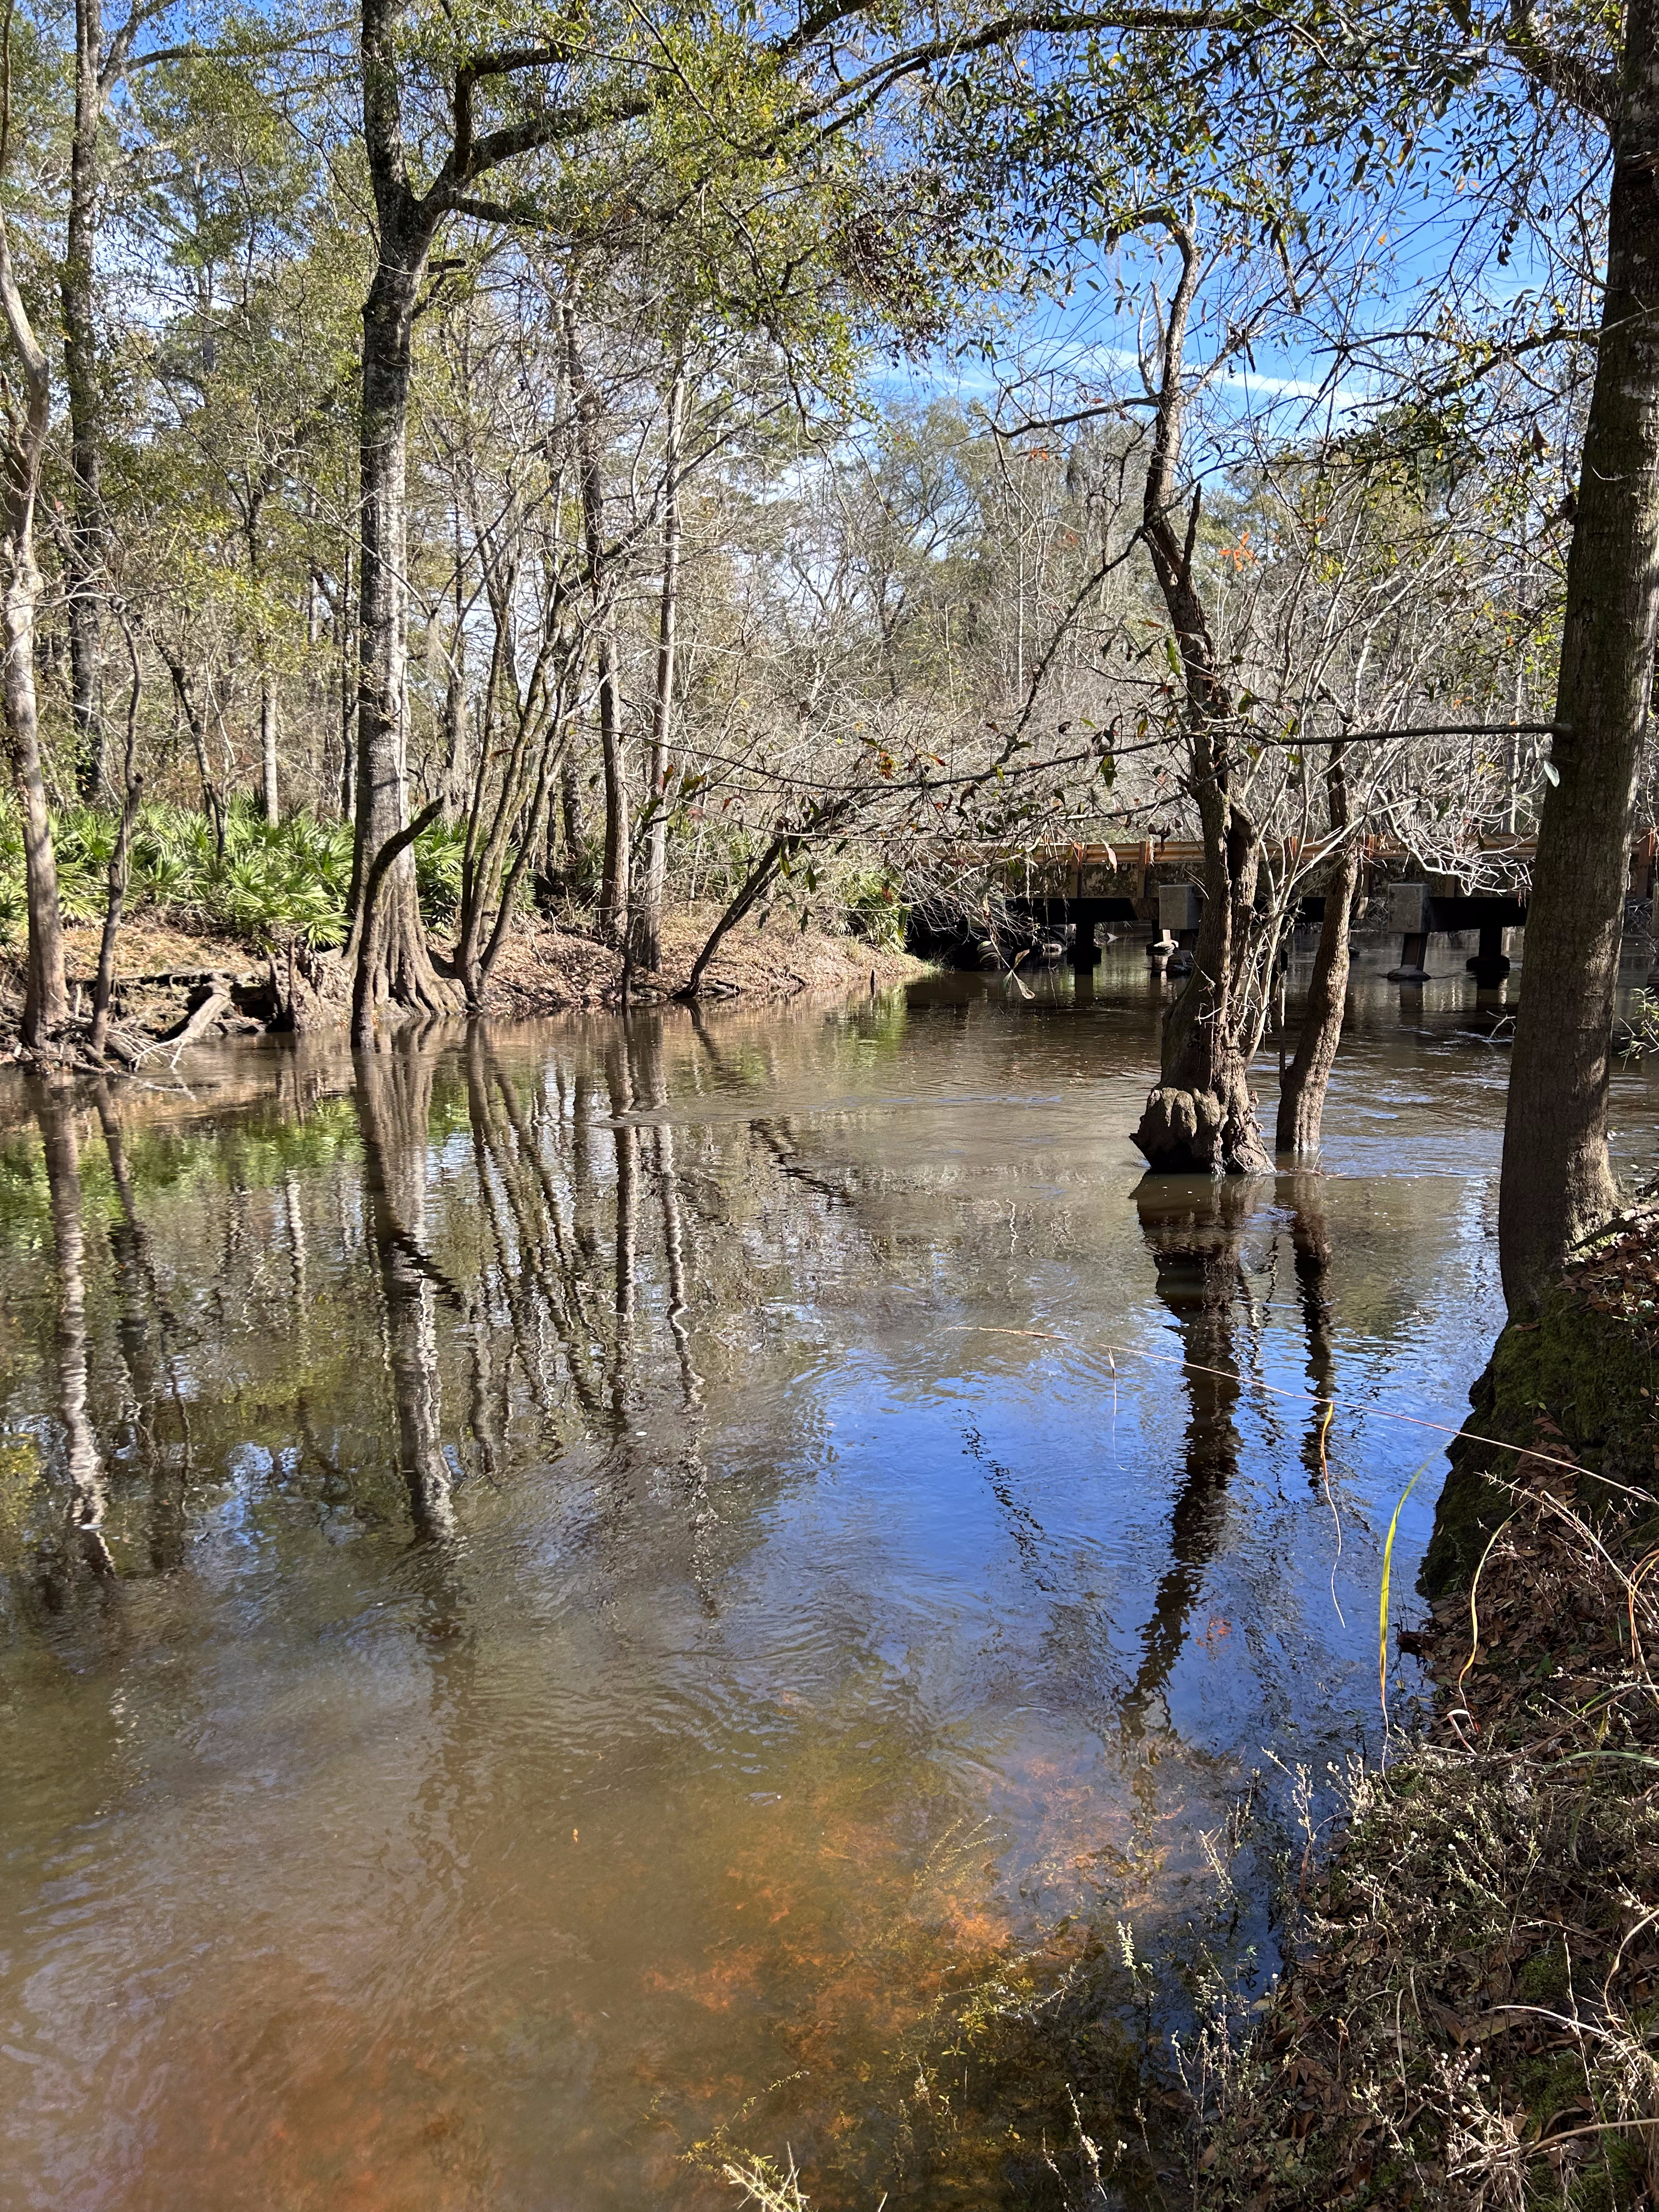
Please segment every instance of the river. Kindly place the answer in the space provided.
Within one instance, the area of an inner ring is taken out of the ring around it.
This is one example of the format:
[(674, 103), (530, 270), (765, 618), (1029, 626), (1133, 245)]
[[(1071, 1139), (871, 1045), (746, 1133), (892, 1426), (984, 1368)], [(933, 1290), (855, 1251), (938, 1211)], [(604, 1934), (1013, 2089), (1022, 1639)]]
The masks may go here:
[[(369, 1059), (265, 1040), (199, 1053), (149, 1091), (0, 1092), (0, 2205), (75, 2212), (627, 2208), (736, 2203), (718, 2168), (741, 2148), (795, 2160), (820, 2208), (1059, 2203), (1068, 2085), (1126, 2136), (1135, 2044), (1180, 2024), (1191, 1990), (1158, 1947), (1214, 1943), (1247, 1999), (1273, 1964), (1271, 1893), (1346, 1757), (1381, 1750), (1376, 1614), (1383, 1537), (1405, 1484), (1458, 1423), (1499, 1319), (1493, 1212), (1506, 1061), (1460, 974), (1411, 994), (1359, 973), (1317, 1176), (1143, 1186), (1129, 1137), (1153, 1068), (1163, 985), (1133, 945), (1034, 991), (946, 975), (853, 1008), (646, 1012), (410, 1039)], [(1405, 1614), (1439, 1478), (1434, 1463), (1401, 1513), (1392, 1581)], [(1617, 1079), (1622, 1164), (1650, 1159), (1652, 1086), (1636, 1069)], [(1396, 1717), (1409, 1715), (1411, 1664), (1390, 1661)], [(1126, 1965), (1120, 1923), (1154, 1967)]]

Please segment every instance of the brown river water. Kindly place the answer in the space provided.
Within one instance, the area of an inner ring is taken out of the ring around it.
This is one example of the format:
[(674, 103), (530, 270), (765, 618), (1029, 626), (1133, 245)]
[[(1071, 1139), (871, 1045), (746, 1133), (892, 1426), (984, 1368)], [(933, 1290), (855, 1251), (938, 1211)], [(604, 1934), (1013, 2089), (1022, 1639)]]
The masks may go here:
[[(1377, 1592), (1389, 1516), (1437, 1437), (1395, 1415), (1456, 1425), (1500, 1316), (1492, 1217), (1506, 1062), (1459, 970), (1414, 994), (1362, 972), (1329, 1108), (1322, 1175), (1145, 1184), (1128, 1137), (1153, 1069), (1162, 985), (1129, 945), (1087, 979), (1044, 977), (1031, 1000), (976, 977), (941, 977), (853, 1008), (647, 1012), (409, 1039), (371, 1059), (268, 1041), (198, 1054), (155, 1091), (0, 1095), (0, 2207), (111, 2211), (572, 2211), (736, 2203), (717, 2168), (738, 2147), (796, 2160), (817, 2207), (1054, 2203), (1067, 2082), (1108, 2105), (1122, 2052), (1180, 2026), (1188, 1996), (1172, 1966), (1130, 1983), (1119, 1937), (1200, 1925), (1231, 1951), (1247, 1998), (1272, 1966), (1271, 1865), (1296, 1842), (1293, 1773), (1378, 1749)], [(1645, 1170), (1655, 1150), (1650, 1080), (1633, 1069), (1617, 1079), (1621, 1165)], [(1405, 1614), (1439, 1478), (1432, 1468), (1402, 1513), (1392, 1583)], [(1260, 1808), (1231, 1892), (1210, 1862), (1255, 1770)], [(1040, 2053), (1070, 2002), (1066, 2056)]]

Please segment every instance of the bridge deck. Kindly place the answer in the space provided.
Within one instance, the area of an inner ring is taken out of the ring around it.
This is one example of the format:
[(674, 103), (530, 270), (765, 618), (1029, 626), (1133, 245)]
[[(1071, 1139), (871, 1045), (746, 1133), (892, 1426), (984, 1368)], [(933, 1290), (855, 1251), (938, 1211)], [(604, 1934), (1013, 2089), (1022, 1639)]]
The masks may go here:
[[(1002, 858), (1012, 874), (1024, 877), (1018, 895), (1045, 900), (1098, 900), (1121, 897), (1125, 872), (1139, 872), (1139, 896), (1146, 896), (1148, 873), (1153, 867), (1202, 866), (1204, 847), (1197, 841), (1148, 837), (1115, 845), (1103, 842), (1054, 843), (1025, 849), (972, 848), (975, 857), (988, 860)], [(1517, 871), (1536, 855), (1536, 837), (1488, 837), (1467, 851), (1468, 860), (1513, 864)], [(1641, 896), (1651, 896), (1659, 858), (1659, 830), (1649, 829), (1632, 840), (1630, 851), (1632, 887)], [(1431, 878), (1437, 904), (1504, 897), (1525, 902), (1523, 885), (1471, 891), (1449, 872)], [(1368, 836), (1362, 844), (1365, 860), (1375, 865), (1411, 860), (1410, 848), (1398, 840)], [(1304, 842), (1291, 838), (1273, 848), (1280, 860), (1294, 864)], [(1472, 926), (1476, 918), (1471, 915), (1465, 922), (1447, 927)]]

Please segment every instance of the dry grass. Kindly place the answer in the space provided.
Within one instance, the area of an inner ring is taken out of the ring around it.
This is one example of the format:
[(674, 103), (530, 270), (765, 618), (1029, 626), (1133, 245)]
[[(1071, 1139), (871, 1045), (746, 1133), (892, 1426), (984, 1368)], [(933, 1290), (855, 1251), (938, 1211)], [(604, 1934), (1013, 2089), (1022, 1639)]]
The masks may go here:
[[(1291, 1961), (1262, 2021), (1242, 2036), (1216, 2030), (1188, 2056), (1193, 2104), (1188, 2202), (1207, 2211), (1297, 2212), (1322, 2207), (1580, 2208), (1588, 2212), (1659, 2203), (1659, 1506), (1645, 1487), (1592, 1474), (1549, 1411), (1534, 1407), (1532, 1450), (1504, 1462), (1507, 1516), (1487, 1541), (1473, 1589), (1440, 1601), (1416, 1643), (1439, 1689), (1426, 1734), (1377, 1771), (1355, 1766), (1346, 1778), (1346, 1832), (1322, 1871), (1310, 1861)], [(1653, 1327), (1659, 1254), (1650, 1223), (1638, 1225), (1573, 1272), (1570, 1297), (1583, 1315), (1616, 1317), (1627, 1358)]]

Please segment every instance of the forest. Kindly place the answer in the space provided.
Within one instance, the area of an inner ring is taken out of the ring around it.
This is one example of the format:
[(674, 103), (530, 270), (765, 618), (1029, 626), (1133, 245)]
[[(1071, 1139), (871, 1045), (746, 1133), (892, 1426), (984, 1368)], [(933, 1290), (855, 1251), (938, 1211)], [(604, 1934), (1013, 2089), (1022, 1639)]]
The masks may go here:
[(1658, 1498), (1658, 769), (1650, 728), (1659, 615), (1659, 0), (795, 0), (0, 1), (0, 2120), (27, 2206), (514, 2208), (652, 2204), (1299, 2212), (1327, 2205), (1611, 2212), (1659, 2203)]
[[(1484, 841), (1534, 830), (1566, 718), (1554, 693), (1597, 338), (1610, 34), (1599, 16), (1155, 9), (878, 21), (858, 7), (795, 21), (668, 15), (534, 26), (499, 46), (445, 12), (338, 25), (145, 8), (9, 18), (3, 285), (8, 321), (9, 927), (27, 941), (24, 1042), (65, 1030), (61, 921), (108, 921), (89, 1007), (103, 1058), (118, 923), (146, 909), (208, 920), (280, 958), (333, 951), (359, 1036), (384, 1017), (484, 1008), (495, 966), (522, 915), (561, 912), (647, 978), (661, 969), (664, 914), (712, 901), (711, 929), (773, 908), (893, 935), (913, 913), (994, 923), (1011, 860), (1071, 842), (1207, 836), (1202, 793), (1216, 763), (1252, 854), (1227, 896), (1271, 918), (1237, 949), (1260, 980), (1300, 894), (1378, 838), (1476, 884)], [(1267, 999), (1241, 973), (1223, 1028), (1245, 1039)]]

